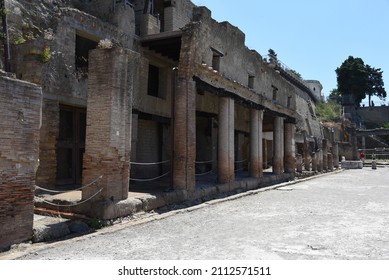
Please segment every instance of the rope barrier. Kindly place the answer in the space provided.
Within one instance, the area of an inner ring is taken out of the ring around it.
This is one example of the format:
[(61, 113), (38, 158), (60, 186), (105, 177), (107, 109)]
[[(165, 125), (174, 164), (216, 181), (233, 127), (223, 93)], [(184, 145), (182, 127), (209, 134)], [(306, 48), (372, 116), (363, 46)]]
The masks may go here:
[(238, 172), (241, 171), (245, 169), (245, 167), (242, 168), (234, 170), (236, 171), (234, 172)]
[(160, 176), (154, 178), (146, 179), (138, 179), (130, 178), (131, 181), (140, 182), (148, 182), (157, 180), (166, 176), (171, 172), (168, 172)]
[(101, 175), (90, 183), (84, 186), (82, 186), (79, 188), (72, 190), (53, 190), (47, 189), (37, 186), (36, 187), (36, 188), (47, 192), (56, 193), (63, 193), (75, 191), (78, 191), (88, 187), (95, 183), (101, 179), (102, 179), (103, 175)]
[(196, 176), (203, 176), (213, 173), (213, 170), (211, 170), (204, 173), (196, 174), (194, 175)]
[(61, 204), (56, 204), (36, 196), (34, 197), (39, 203), (39, 201), (53, 206), (60, 207), (72, 207), (80, 205), (84, 203), (85, 203), (93, 198), (99, 194), (103, 189), (102, 187), (99, 191), (98, 191), (93, 195), (87, 199), (78, 203), (69, 204), (65, 205)]
[(136, 162), (130, 162), (130, 164), (135, 165), (153, 165), (162, 164), (170, 162), (170, 160), (165, 160), (167, 161), (155, 162), (144, 163)]
[(236, 161), (235, 162), (236, 164), (243, 163), (248, 161), (248, 159), (244, 159), (246, 160)]
[(213, 161), (215, 160), (210, 160), (208, 161), (195, 161), (195, 164), (207, 164), (215, 162)]

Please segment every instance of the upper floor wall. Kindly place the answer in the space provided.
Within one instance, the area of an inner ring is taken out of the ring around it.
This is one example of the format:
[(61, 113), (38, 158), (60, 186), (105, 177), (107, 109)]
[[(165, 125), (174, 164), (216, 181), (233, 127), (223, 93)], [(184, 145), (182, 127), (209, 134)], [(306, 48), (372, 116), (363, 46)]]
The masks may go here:
[(244, 33), (234, 26), (227, 22), (219, 23), (211, 18), (211, 11), (204, 7), (199, 7), (194, 9), (194, 21), (200, 23), (201, 29), (198, 40), (198, 54), (196, 63), (204, 65), (218, 72), (221, 76), (245, 87), (254, 93), (261, 95), (274, 103), (292, 110), (296, 108), (295, 90), (293, 86), (281, 78), (279, 74), (275, 71), (264, 62), (260, 54), (253, 50), (248, 49), (245, 45), (245, 37)]

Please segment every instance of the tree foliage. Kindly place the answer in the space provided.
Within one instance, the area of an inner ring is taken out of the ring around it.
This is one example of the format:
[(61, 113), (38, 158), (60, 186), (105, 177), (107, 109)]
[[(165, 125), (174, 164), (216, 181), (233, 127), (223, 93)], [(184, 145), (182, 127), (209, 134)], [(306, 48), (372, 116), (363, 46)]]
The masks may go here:
[(316, 109), (316, 114), (320, 120), (320, 121), (325, 122), (335, 122), (339, 120), (341, 109), (341, 105), (331, 100), (326, 101), (328, 102), (321, 102), (317, 104)]
[(359, 105), (363, 99), (367, 96), (369, 96), (369, 103), (371, 96), (375, 95), (381, 98), (386, 98), (386, 92), (384, 88), (384, 84), (382, 75), (383, 71), (379, 68), (374, 68), (369, 65), (365, 64), (361, 58), (354, 58), (353, 56), (349, 56), (342, 64), (341, 66), (336, 69), (338, 87), (338, 91), (341, 96), (346, 95), (353, 95), (357, 106)]
[(369, 66), (371, 65), (366, 65), (366, 69), (368, 76), (368, 86), (366, 94), (368, 95), (369, 99), (369, 105), (371, 105), (371, 98), (373, 95), (377, 96), (381, 99), (385, 98), (386, 96), (386, 92), (384, 86), (383, 78), (382, 76), (383, 72), (380, 68), (376, 68)]

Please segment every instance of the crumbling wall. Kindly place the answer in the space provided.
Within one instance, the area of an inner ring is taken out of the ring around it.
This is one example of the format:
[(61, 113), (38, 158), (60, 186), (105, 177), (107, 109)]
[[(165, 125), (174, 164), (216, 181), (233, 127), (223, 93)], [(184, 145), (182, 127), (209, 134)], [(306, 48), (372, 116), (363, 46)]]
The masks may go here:
[[(218, 69), (214, 69), (223, 76), (252, 90), (254, 95), (256, 93), (262, 95), (268, 99), (281, 106), (295, 109), (296, 103), (296, 95), (295, 88), (285, 80), (281, 78), (279, 74), (270, 67), (257, 52), (249, 49), (245, 46), (245, 34), (236, 27), (227, 22), (219, 23), (211, 18), (211, 11), (204, 7), (194, 8), (194, 21), (201, 22), (200, 53), (197, 63), (206, 65), (214, 68), (213, 61), (215, 56), (220, 56), (220, 63)], [(248, 81), (252, 79), (252, 84)]]
[(0, 115), (0, 203), (0, 250), (6, 248), (12, 244), (21, 242), (30, 239), (32, 236), (35, 175), (39, 162), (39, 131), (41, 119), (41, 110), (42, 94), (41, 89), (35, 85), (4, 76), (4, 73), (0, 73), (0, 102), (1, 106)]
[(183, 27), (187, 24), (192, 20), (193, 13), (193, 9), (195, 6), (191, 1), (187, 0), (173, 0), (171, 1), (165, 1), (166, 3), (164, 14), (164, 31), (171, 31), (178, 30)]

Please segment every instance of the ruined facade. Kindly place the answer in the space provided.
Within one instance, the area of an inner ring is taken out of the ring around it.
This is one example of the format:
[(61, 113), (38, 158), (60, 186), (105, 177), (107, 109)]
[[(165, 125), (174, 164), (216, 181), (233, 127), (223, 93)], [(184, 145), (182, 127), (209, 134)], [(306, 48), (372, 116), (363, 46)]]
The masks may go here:
[[(7, 0), (8, 17), (11, 45), (11, 68), (18, 78), (41, 85), (43, 91), (42, 126), (40, 130), (39, 165), (36, 175), (36, 185), (51, 189), (76, 188), (83, 185), (80, 201), (85, 203), (70, 210), (106, 219), (128, 214), (136, 210), (139, 206), (129, 207), (125, 202), (132, 191), (162, 190), (169, 189), (173, 194), (165, 194), (155, 207), (174, 202), (242, 189), (252, 189), (259, 186), (292, 179), (305, 161), (305, 170), (320, 171), (332, 168), (328, 154), (336, 151), (331, 140), (325, 140), (314, 111), (315, 102), (320, 98), (321, 86), (317, 81), (305, 82), (295, 77), (277, 61), (268, 61), (255, 51), (245, 47), (245, 34), (228, 22), (216, 23), (207, 7), (197, 7), (188, 0), (165, 1), (161, 0), (42, 1), (38, 6), (26, 0)], [(301, 154), (301, 162), (296, 161), (296, 152)]]
[(1, 131), (0, 138), (0, 214), (0, 250), (5, 249), (14, 243), (30, 240), (32, 235), (35, 181), (35, 176), (37, 168), (39, 164), (39, 131), (41, 120), (41, 111), (42, 93), (40, 88), (33, 84), (15, 79), (0, 70), (0, 102), (1, 106), (0, 115), (0, 127)]

